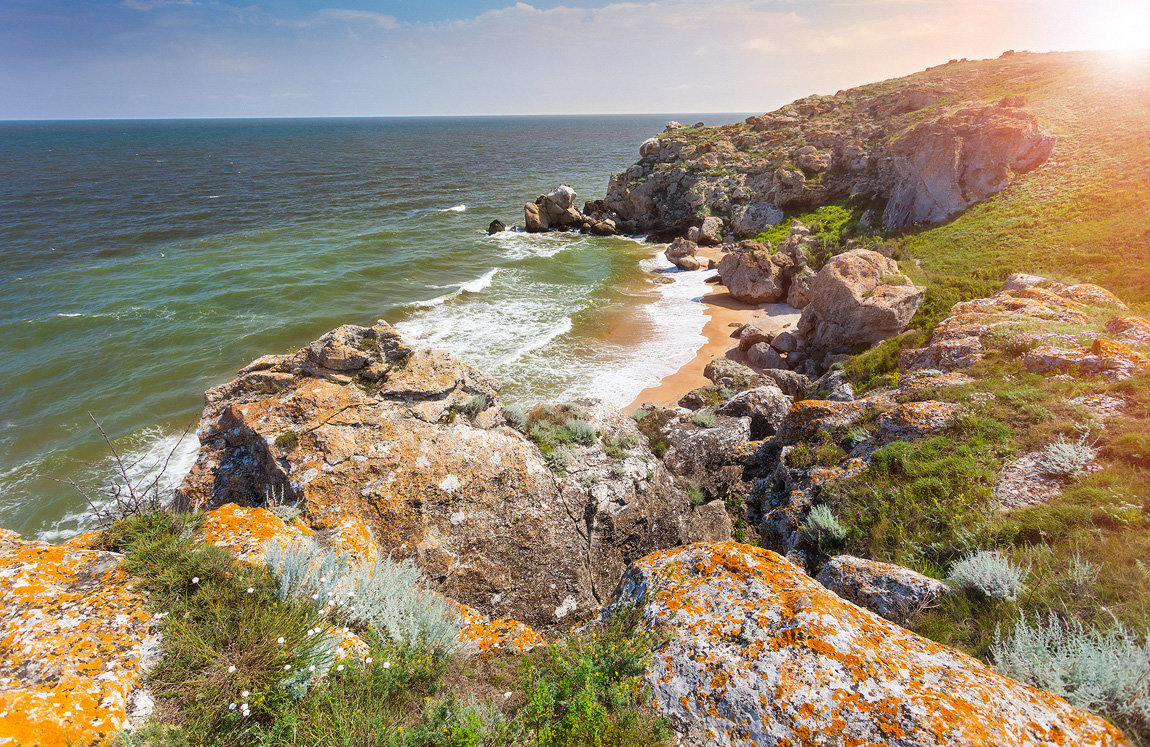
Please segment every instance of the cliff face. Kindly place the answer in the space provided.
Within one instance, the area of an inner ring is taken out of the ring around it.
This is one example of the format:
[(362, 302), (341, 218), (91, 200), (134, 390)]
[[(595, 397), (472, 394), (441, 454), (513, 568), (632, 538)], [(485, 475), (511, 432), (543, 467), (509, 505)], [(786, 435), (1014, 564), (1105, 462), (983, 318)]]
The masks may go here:
[[(1055, 139), (1042, 131), (1022, 96), (1014, 95), (984, 100), (985, 90), (976, 91), (979, 72), (963, 71), (948, 76), (946, 67), (902, 79), (799, 100), (770, 113), (720, 127), (683, 126), (671, 122), (663, 133), (642, 143), (639, 162), (611, 179), (603, 205), (642, 231), (681, 232), (711, 216), (723, 219), (726, 237), (748, 238), (783, 220), (783, 210), (816, 206), (851, 195), (863, 195), (882, 208), (881, 225), (889, 230), (942, 220), (1008, 186), (1017, 174), (1036, 168), (1052, 154)], [(1027, 65), (1025, 57), (999, 66)]]

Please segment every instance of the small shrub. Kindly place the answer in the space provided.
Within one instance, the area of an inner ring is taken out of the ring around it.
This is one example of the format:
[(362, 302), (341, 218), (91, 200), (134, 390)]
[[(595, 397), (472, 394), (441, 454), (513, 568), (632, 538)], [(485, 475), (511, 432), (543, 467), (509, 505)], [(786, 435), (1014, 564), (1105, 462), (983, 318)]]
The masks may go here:
[(1005, 600), (1014, 600), (1024, 587), (1024, 582), (1028, 572), (998, 552), (981, 550), (970, 554), (954, 564), (947, 580), (950, 585), (960, 590), (976, 592), (990, 599)]
[(570, 435), (570, 440), (575, 443), (588, 446), (594, 445), (598, 437), (598, 433), (591, 424), (584, 420), (580, 419), (572, 419), (565, 425)]
[(1087, 443), (1084, 436), (1076, 442), (1067, 441), (1064, 437), (1060, 436), (1058, 440), (1049, 444), (1044, 448), (1039, 468), (1045, 474), (1055, 476), (1070, 477), (1080, 472), (1090, 464), (1096, 456), (1096, 451), (1094, 447)]
[(564, 474), (569, 463), (570, 457), (569, 452), (564, 448), (557, 448), (544, 454), (544, 460), (548, 467), (554, 472), (558, 474)]
[(288, 430), (279, 434), (275, 440), (275, 445), (280, 448), (287, 450), (293, 450), (298, 444), (298, 436), (294, 430)]
[(814, 453), (811, 447), (805, 444), (799, 444), (792, 447), (787, 453), (785, 459), (787, 465), (793, 468), (800, 469), (808, 469), (814, 465), (815, 461)]
[(637, 422), (641, 422), (651, 413), (647, 409), (639, 408), (629, 416)]
[(1063, 624), (1051, 614), (1044, 622), (1038, 619), (1032, 623), (1022, 616), (1006, 635), (996, 635), (990, 652), (994, 662), (1005, 675), (1064, 698), (1074, 706), (1092, 711), (1113, 721), (1139, 737), (1143, 744), (1150, 743), (1150, 637), (1143, 634), (1141, 639), (1120, 625), (1106, 632), (1087, 627), (1072, 618)]
[(522, 408), (516, 405), (508, 405), (503, 410), (503, 416), (508, 425), (521, 433), (526, 432), (527, 428), (527, 417)]
[(847, 534), (846, 528), (842, 526), (834, 515), (830, 507), (824, 504), (812, 508), (802, 526), (803, 535), (820, 547), (832, 546), (843, 541)]
[(824, 443), (815, 447), (813, 451), (813, 457), (815, 462), (821, 466), (828, 467), (835, 466), (846, 457), (846, 453), (842, 448), (835, 444), (831, 443)]
[(631, 435), (618, 436), (616, 435), (609, 435), (603, 438), (603, 450), (606, 455), (612, 459), (617, 460), (623, 460), (626, 456), (626, 451), (637, 447), (638, 443), (635, 437)]
[(464, 413), (473, 418), (487, 408), (489, 403), (488, 397), (484, 394), (478, 393), (473, 395), (463, 407), (462, 409)]
[(715, 414), (708, 412), (698, 412), (693, 416), (692, 421), (694, 424), (704, 428), (711, 428), (715, 426), (717, 421)]
[(691, 482), (687, 488), (687, 492), (691, 505), (698, 506), (705, 504), (705, 496), (701, 486), (697, 483)]

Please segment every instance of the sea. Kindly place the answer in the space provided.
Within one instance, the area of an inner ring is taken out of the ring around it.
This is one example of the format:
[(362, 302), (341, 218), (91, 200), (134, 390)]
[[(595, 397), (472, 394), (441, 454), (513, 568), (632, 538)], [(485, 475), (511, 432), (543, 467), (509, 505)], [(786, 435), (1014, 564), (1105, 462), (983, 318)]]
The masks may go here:
[(582, 200), (603, 197), (610, 176), (637, 161), (639, 144), (670, 120), (719, 124), (744, 118), (732, 114), (685, 115), (331, 119), (0, 122), (0, 526), (32, 538), (58, 542), (94, 526), (91, 498), (120, 481), (174, 489), (195, 459), (203, 390), (229, 380), (241, 366), (263, 354), (290, 352), (340, 324), (369, 324), (381, 318), (396, 326), (412, 346), (445, 349), (502, 380), (504, 400), (524, 404), (591, 396), (622, 406), (691, 359), (702, 343), (704, 272), (677, 272), (644, 237), (597, 237), (568, 233), (485, 232), (491, 219), (522, 225), (522, 204), (563, 183), (572, 186)]

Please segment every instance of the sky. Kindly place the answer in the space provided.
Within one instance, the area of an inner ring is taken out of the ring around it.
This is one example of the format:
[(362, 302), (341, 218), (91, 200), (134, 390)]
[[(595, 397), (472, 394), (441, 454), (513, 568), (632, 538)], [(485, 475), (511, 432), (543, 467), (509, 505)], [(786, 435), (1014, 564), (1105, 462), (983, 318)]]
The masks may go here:
[(0, 119), (438, 115), (701, 112), (765, 112), (809, 93), (824, 93), (912, 72), (955, 58), (995, 57), (1005, 50), (1131, 49), (1150, 45), (1150, 0), (655, 0), (651, 2), (460, 0), (421, 2), (389, 0), (0, 0)]

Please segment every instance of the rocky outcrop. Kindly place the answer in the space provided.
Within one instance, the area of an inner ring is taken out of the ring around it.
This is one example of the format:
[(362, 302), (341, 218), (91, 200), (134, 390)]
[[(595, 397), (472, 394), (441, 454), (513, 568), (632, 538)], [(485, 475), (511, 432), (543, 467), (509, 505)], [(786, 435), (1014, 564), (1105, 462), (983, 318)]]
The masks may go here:
[(817, 274), (811, 284), (808, 303), (804, 308), (797, 329), (813, 349), (825, 352), (850, 352), (855, 346), (871, 344), (896, 335), (904, 330), (923, 300), (925, 288), (913, 285), (899, 269), (895, 261), (871, 250), (855, 249), (831, 258)]
[(820, 744), (979, 745), (1128, 745), (1119, 730), (1049, 694), (1012, 681), (973, 658), (919, 636), (837, 597), (780, 556), (762, 549), (726, 542), (698, 544), (654, 553), (631, 565), (602, 616), (610, 617), (616, 609), (641, 608), (645, 625), (664, 631), (668, 638), (653, 659), (646, 678), (658, 706), (687, 745)]
[(1032, 113), (1016, 108), (995, 106), (973, 106), (929, 119), (897, 138), (890, 147), (896, 179), (883, 214), (883, 226), (888, 230), (900, 229), (918, 222), (940, 221), (1009, 186), (1017, 174), (1032, 170), (1049, 158), (1054, 146), (1054, 138), (1041, 132)]
[(0, 529), (0, 744), (32, 745), (97, 744), (148, 716), (154, 703), (140, 683), (146, 666), (159, 655), (159, 623), (147, 610), (145, 597), (119, 563), (120, 555), (88, 548), (85, 534), (61, 545), (22, 540), (15, 533)]
[[(566, 625), (608, 593), (629, 561), (649, 551), (715, 535), (646, 444), (634, 423), (615, 408), (592, 402), (581, 403), (577, 414), (594, 434), (587, 443), (570, 445), (561, 474), (554, 473), (535, 444), (504, 424), (497, 382), (445, 353), (427, 350), (411, 352), (391, 327), (382, 322), (372, 327), (340, 327), (294, 355), (268, 356), (243, 369), (235, 380), (209, 391), (198, 435), (204, 447), (180, 491), (180, 506), (210, 509), (223, 504), (295, 506), (310, 530), (327, 532), (362, 520), (382, 552), (415, 561), (437, 590), (494, 617), (511, 617), (536, 627)], [(615, 447), (609, 457), (601, 446), (609, 439)]]
[(782, 264), (774, 261), (769, 246), (752, 241), (745, 241), (733, 247), (720, 259), (717, 269), (722, 283), (735, 298), (743, 302), (755, 304), (777, 302), (787, 297), (787, 281)]
[(695, 255), (699, 248), (696, 243), (681, 237), (676, 237), (664, 252), (666, 259), (679, 269), (687, 271), (699, 270), (702, 265)]
[[(782, 210), (812, 207), (858, 194), (872, 198), (886, 229), (900, 229), (917, 222), (941, 220), (1010, 185), (1017, 175), (1037, 167), (1049, 157), (1055, 140), (1040, 129), (1034, 115), (1020, 106), (1017, 98), (995, 102), (965, 101), (955, 88), (934, 76), (929, 80), (903, 79), (839, 92), (833, 96), (807, 96), (770, 113), (719, 127), (678, 127), (643, 142), (638, 163), (611, 178), (603, 204), (621, 220), (632, 222), (640, 231), (680, 233), (714, 218), (736, 239), (752, 238), (783, 219)], [(963, 74), (975, 77), (993, 74), (979, 69)]]
[(551, 230), (577, 230), (583, 233), (592, 233), (598, 235), (614, 235), (624, 229), (633, 230), (633, 226), (619, 220), (617, 215), (603, 206), (601, 202), (587, 202), (582, 212), (575, 205), (576, 191), (567, 185), (561, 185), (549, 193), (538, 197), (534, 202), (524, 204), (525, 230), (531, 233), (543, 232)]
[(830, 559), (814, 579), (842, 598), (899, 625), (905, 625), (924, 610), (936, 606), (943, 596), (951, 592), (951, 588), (945, 583), (897, 565), (844, 555)]

